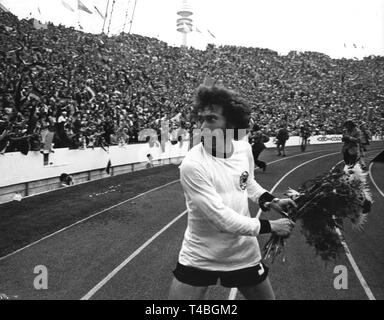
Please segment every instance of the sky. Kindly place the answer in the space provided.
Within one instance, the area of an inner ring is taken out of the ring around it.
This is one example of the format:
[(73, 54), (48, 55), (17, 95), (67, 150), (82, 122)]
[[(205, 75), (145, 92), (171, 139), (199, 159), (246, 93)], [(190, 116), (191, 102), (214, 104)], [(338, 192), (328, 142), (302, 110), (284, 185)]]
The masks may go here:
[[(303, 51), (315, 51), (324, 53), (334, 58), (360, 58), (371, 55), (384, 55), (384, 0), (188, 0), (192, 10), (193, 27), (194, 31), (188, 34), (187, 45), (203, 50), (209, 42), (218, 45), (228, 44), (250, 47), (268, 48), (286, 55), (290, 50)], [(176, 29), (177, 12), (182, 6), (182, 0), (116, 0), (110, 25), (109, 20), (113, 0), (110, 0), (107, 18), (104, 31), (113, 34), (121, 33), (125, 24), (124, 31), (157, 38), (175, 46), (181, 45), (182, 36)], [(32, 16), (44, 22), (49, 21), (78, 28), (78, 20), (86, 32), (98, 33), (102, 31), (103, 21), (94, 8), (95, 5), (104, 15), (108, 0), (80, 0), (94, 13), (90, 14), (77, 10), (77, 0), (64, 0), (77, 12), (71, 12), (62, 5), (62, 0), (0, 0), (3, 5), (20, 18)], [(136, 3), (132, 24), (129, 23)], [(196, 27), (202, 32), (196, 32)], [(208, 30), (215, 36), (209, 34)]]

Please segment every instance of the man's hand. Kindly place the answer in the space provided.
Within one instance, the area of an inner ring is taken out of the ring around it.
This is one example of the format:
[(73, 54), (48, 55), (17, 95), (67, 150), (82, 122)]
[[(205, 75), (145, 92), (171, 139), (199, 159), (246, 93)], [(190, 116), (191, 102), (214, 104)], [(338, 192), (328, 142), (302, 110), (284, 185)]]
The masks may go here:
[(287, 218), (281, 218), (281, 219), (269, 221), (271, 226), (271, 231), (279, 236), (286, 237), (288, 237), (290, 234), (295, 224), (293, 221)]
[(346, 134), (345, 133), (342, 137), (342, 141), (345, 142), (347, 142), (351, 140), (351, 139), (350, 135)]
[(292, 199), (288, 198), (281, 199), (275, 198), (272, 202), (264, 204), (268, 207), (268, 208), (276, 211), (279, 213), (283, 212), (281, 211), (286, 211), (290, 208), (296, 208), (297, 206), (295, 202)]

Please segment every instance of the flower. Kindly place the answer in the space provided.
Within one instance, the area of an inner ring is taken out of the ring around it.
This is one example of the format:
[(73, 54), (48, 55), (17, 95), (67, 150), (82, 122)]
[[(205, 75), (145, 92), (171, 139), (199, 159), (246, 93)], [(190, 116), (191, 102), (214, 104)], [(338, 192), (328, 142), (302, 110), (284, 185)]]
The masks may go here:
[(289, 189), (283, 194), (285, 195), (292, 199), (293, 200), (295, 200), (299, 198), (301, 194), (297, 191), (289, 187)]
[(363, 225), (366, 223), (367, 219), (367, 214), (362, 213), (362, 211), (355, 215), (357, 216), (351, 218), (352, 226), (353, 230), (362, 231), (363, 229)]
[[(336, 168), (304, 183), (298, 191), (290, 188), (284, 194), (294, 200), (297, 205), (296, 209), (290, 209), (287, 216), (294, 221), (300, 221), (302, 232), (308, 244), (315, 249), (315, 253), (321, 257), (324, 261), (335, 259), (338, 255), (342, 247), (336, 228), (342, 228), (344, 220), (349, 219), (352, 223), (353, 229), (361, 231), (367, 220), (367, 215), (371, 211), (372, 197), (366, 178), (367, 174), (363, 172), (359, 164), (352, 167), (347, 165), (343, 168)], [(264, 248), (264, 259), (271, 257), (273, 262), (276, 256), (281, 252), (284, 245), (284, 239), (273, 234), (267, 243)]]

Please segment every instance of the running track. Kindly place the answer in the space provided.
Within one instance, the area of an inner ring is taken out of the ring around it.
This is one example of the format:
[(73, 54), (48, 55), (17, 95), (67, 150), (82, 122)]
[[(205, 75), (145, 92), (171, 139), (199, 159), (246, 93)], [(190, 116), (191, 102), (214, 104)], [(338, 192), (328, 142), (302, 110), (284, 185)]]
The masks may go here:
[[(176, 181), (168, 181), (167, 185), (115, 206), (81, 222), (21, 250), (0, 259), (0, 293), (17, 296), (21, 299), (166, 299), (169, 286), (186, 225), (185, 205), (180, 183)], [(369, 168), (375, 183), (370, 183), (375, 202), (364, 231), (360, 233), (352, 232), (348, 224), (342, 234), (360, 273), (356, 272), (346, 254), (342, 255), (336, 263), (324, 264), (306, 244), (298, 226), (288, 240), (286, 251), (287, 260), (283, 263), (280, 258), (270, 266), (270, 279), (278, 299), (357, 299), (384, 299), (384, 250), (383, 219), (384, 191), (383, 163), (375, 163)], [(296, 188), (303, 182), (332, 167), (341, 160), (340, 145), (312, 146), (303, 154), (296, 147), (288, 149), (286, 158), (277, 157), (273, 150), (266, 150), (260, 157), (270, 163), (266, 173), (256, 172), (256, 179), (267, 189), (274, 188), (274, 193), (280, 196), (289, 187)], [(33, 270), (36, 265), (45, 265), (49, 271), (48, 290), (35, 290), (33, 286), (34, 275)], [(345, 265), (348, 271), (348, 290), (334, 290), (335, 265)], [(241, 294), (218, 286), (210, 287), (207, 299), (242, 299)], [(371, 145), (370, 158), (383, 149), (383, 142)], [(261, 247), (269, 236), (261, 236), (259, 240)], [(258, 208), (251, 204), (251, 212), (256, 215)], [(367, 286), (372, 295), (367, 294)]]

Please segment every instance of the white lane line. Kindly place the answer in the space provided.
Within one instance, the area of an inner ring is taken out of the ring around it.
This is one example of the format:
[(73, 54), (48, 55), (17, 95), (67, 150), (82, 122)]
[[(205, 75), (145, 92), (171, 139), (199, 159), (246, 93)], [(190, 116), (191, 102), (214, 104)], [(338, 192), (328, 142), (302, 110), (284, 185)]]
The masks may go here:
[[(351, 265), (354, 270), (357, 277), (365, 292), (369, 299), (370, 300), (376, 300), (373, 294), (364, 278), (357, 265), (351, 253), (343, 235), (338, 227), (334, 227), (339, 237), (339, 239), (345, 251), (347, 257)], [(339, 164), (343, 162), (343, 160), (334, 165), (331, 170), (332, 170)], [(372, 162), (369, 168), (370, 169), (372, 165)], [(368, 153), (373, 151), (369, 151), (366, 153)], [(371, 179), (373, 182), (372, 178), (371, 176)]]
[(94, 287), (84, 296), (80, 299), (83, 300), (88, 300), (99, 290), (114, 276), (126, 265), (139, 254), (159, 236), (173, 224), (188, 212), (185, 210), (154, 235), (149, 239), (126, 259), (102, 280)]
[[(339, 152), (336, 152), (332, 153), (320, 156), (304, 162), (292, 169), (284, 175), (283, 176), (272, 188), (272, 189), (268, 192), (273, 193), (280, 183), (290, 174), (299, 168), (309, 163), (322, 158), (341, 153)], [(235, 300), (238, 290), (237, 288), (231, 288), (228, 298), (228, 300)], [(261, 210), (260, 208), (257, 214), (257, 218), (259, 218), (261, 214)]]
[[(148, 240), (141, 246), (131, 255), (125, 260), (109, 274), (92, 289), (80, 300), (88, 300), (110, 280), (114, 276), (126, 265), (135, 257), (156, 239), (161, 233), (165, 231), (188, 211), (186, 210), (183, 212), (169, 223), (162, 229), (153, 236)], [(273, 161), (267, 164), (270, 164), (289, 159), (295, 157), (305, 155), (304, 153), (302, 154), (296, 155), (289, 157), (287, 157)], [(322, 152), (325, 150), (321, 150), (317, 151), (310, 152), (313, 153), (318, 152)], [(309, 152), (305, 154), (310, 154)]]
[[(283, 158), (273, 161), (266, 164), (268, 165), (285, 160), (296, 157), (310, 154), (315, 153), (324, 152), (333, 151), (329, 149), (323, 149), (321, 150), (320, 150), (309, 152), (299, 154)], [(382, 148), (378, 148), (374, 149), (366, 152), (368, 153), (379, 150), (382, 150)], [(339, 162), (339, 163), (343, 162), (343, 160)]]
[(180, 180), (175, 180), (168, 183), (158, 187), (149, 190), (145, 192), (128, 199), (118, 203), (112, 206), (102, 210), (74, 223), (59, 230), (42, 238), (23, 247), (2, 257), (0, 257), (0, 261), (1, 261), (13, 255), (34, 245), (42, 241), (58, 234), (74, 226), (92, 218), (98, 215), (114, 208), (128, 202), (136, 199), (145, 195), (149, 193), (160, 189), (175, 183), (179, 181)]
[[(90, 216), (85, 218), (65, 227), (50, 234), (21, 248), (14, 251), (0, 258), (0, 262), (1, 261), (36, 244), (58, 234), (78, 224), (88, 220), (98, 215), (114, 208), (125, 203), (133, 200), (149, 193), (160, 189), (180, 181), (179, 179), (170, 182), (158, 187), (152, 189), (145, 192), (123, 201), (96, 213)], [(317, 151), (313, 151), (309, 153), (304, 153), (284, 158), (273, 161), (267, 164), (272, 164), (281, 161), (303, 155), (313, 153), (325, 151), (326, 150), (319, 150)], [(87, 183), (89, 182), (91, 181), (87, 181)]]
[(369, 175), (371, 180), (373, 184), (381, 195), (384, 197), (384, 192), (382, 191), (381, 190), (378, 186), (373, 178), (371, 170), (373, 165), (373, 162), (371, 162), (369, 168)]
[(310, 152), (306, 153), (303, 153), (287, 157), (284, 157), (280, 159), (272, 161), (266, 164), (268, 165), (276, 163), (282, 161), (292, 158), (293, 158), (306, 155), (314, 153), (317, 153), (327, 151), (331, 151), (329, 150), (319, 150)]
[[(159, 236), (165, 231), (174, 223), (182, 217), (188, 211), (185, 210), (163, 228), (154, 235), (141, 246), (132, 254), (110, 273), (83, 297), (82, 296), (81, 300), (88, 300), (108, 282), (114, 276), (122, 269), (133, 259), (139, 254)], [(326, 155), (320, 156), (305, 162), (301, 164), (295, 168), (291, 170), (280, 179), (271, 190), (270, 192), (273, 192), (281, 182), (287, 176), (298, 168), (306, 164), (321, 158), (340, 153), (339, 152), (335, 152)], [(237, 289), (232, 287), (230, 294), (230, 300), (234, 300), (237, 294)], [(297, 155), (281, 159), (276, 160), (270, 163), (269, 164), (285, 160), (294, 157), (299, 156), (305, 154)], [(261, 212), (259, 209), (258, 216), (259, 216)], [(313, 152), (319, 152), (318, 150)], [(235, 289), (236, 291), (232, 292)]]
[(356, 275), (364, 290), (370, 301), (371, 300), (376, 300), (373, 294), (364, 278), (357, 265), (353, 257), (339, 228), (335, 227), (335, 229), (338, 235), (344, 249), (347, 257), (351, 265), (354, 270)]

